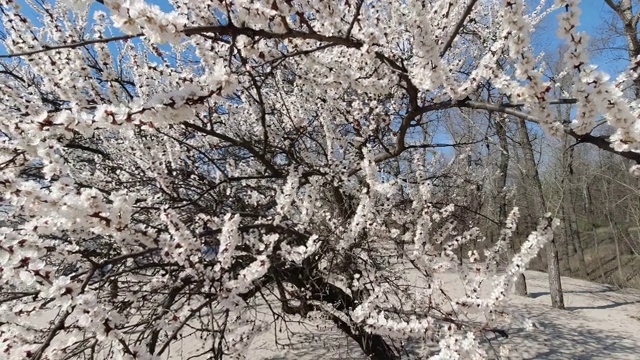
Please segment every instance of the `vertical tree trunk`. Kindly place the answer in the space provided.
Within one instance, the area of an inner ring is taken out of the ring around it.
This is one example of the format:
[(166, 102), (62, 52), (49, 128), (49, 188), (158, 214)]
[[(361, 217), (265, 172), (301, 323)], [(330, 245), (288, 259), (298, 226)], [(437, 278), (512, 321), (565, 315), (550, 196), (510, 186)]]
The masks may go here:
[(563, 220), (563, 224), (564, 236), (562, 240), (562, 246), (564, 253), (562, 257), (562, 273), (568, 276), (572, 276), (572, 272), (570, 258), (570, 243), (572, 242), (572, 238), (570, 222), (568, 218), (566, 209), (563, 203), (561, 207), (562, 216)]
[[(507, 207), (506, 184), (508, 173), (508, 167), (510, 159), (509, 155), (509, 147), (506, 129), (505, 119), (497, 119), (496, 124), (496, 132), (498, 136), (500, 149), (501, 153), (499, 166), (500, 176), (498, 180), (499, 196), (498, 204), (499, 210), (499, 220), (500, 224), (505, 224), (507, 217)], [(523, 296), (527, 295), (526, 279), (524, 274), (519, 274), (514, 285), (514, 293)], [(508, 255), (510, 259), (515, 255), (516, 247), (513, 239), (510, 240), (508, 248)]]
[(570, 222), (569, 224), (573, 224), (572, 226), (574, 237), (574, 246), (576, 253), (578, 269), (578, 275), (582, 278), (587, 279), (587, 270), (583, 246), (579, 228), (578, 226), (576, 212), (576, 203), (575, 198), (571, 196), (569, 200), (570, 204), (569, 210), (570, 212), (569, 216)]
[[(531, 142), (529, 136), (525, 119), (518, 119), (519, 125), (519, 137), (523, 151), (524, 158), (525, 182), (531, 195), (531, 203), (533, 212), (538, 217), (544, 214), (546, 209), (546, 205), (539, 176)], [(556, 241), (553, 237), (545, 246), (547, 257), (550, 291), (552, 307), (560, 309), (564, 309), (564, 305), (560, 274), (558, 252)]]
[(564, 148), (566, 149), (563, 155), (563, 166), (567, 170), (562, 179), (563, 199), (562, 206), (563, 214), (567, 236), (567, 248), (572, 245), (577, 263), (578, 276), (586, 279), (587, 275), (586, 264), (578, 226), (576, 216), (576, 209), (575, 198), (572, 192), (572, 180), (574, 176), (573, 167), (573, 154), (574, 148), (568, 148), (568, 135), (564, 136)]
[[(585, 202), (587, 209), (587, 213), (589, 214), (594, 242), (595, 255), (593, 256), (597, 259), (599, 274), (600, 272), (600, 281), (605, 283), (605, 279), (604, 272), (602, 262), (599, 251), (599, 241), (597, 231), (597, 226), (594, 208), (593, 207), (591, 193), (588, 183), (585, 183), (584, 192)], [(595, 276), (595, 270), (594, 273)]]
[(612, 235), (614, 239), (617, 266), (618, 270), (618, 274), (621, 281), (622, 280), (624, 279), (621, 259), (621, 253), (620, 249), (618, 231), (618, 227), (616, 223), (612, 221), (611, 217), (608, 214), (607, 217), (612, 231)]
[(599, 241), (597, 231), (597, 229), (595, 225), (595, 222), (592, 222), (592, 232), (594, 239), (595, 258), (597, 259), (598, 267), (600, 276), (600, 280), (603, 284), (604, 283), (606, 279), (605, 280), (604, 270), (601, 257), (600, 258), (599, 245)]

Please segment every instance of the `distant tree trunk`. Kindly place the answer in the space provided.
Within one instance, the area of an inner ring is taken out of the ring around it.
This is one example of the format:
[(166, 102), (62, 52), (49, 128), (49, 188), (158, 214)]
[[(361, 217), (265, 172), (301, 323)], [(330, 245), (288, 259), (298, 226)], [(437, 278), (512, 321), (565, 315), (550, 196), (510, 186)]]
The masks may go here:
[(587, 270), (583, 246), (579, 228), (578, 226), (576, 212), (576, 202), (574, 197), (571, 195), (569, 199), (570, 205), (568, 208), (570, 212), (569, 217), (569, 224), (573, 224), (572, 226), (574, 237), (574, 248), (575, 248), (578, 266), (578, 276), (587, 279)]
[(585, 180), (584, 195), (585, 199), (585, 203), (590, 220), (591, 224), (593, 238), (594, 240), (595, 258), (597, 259), (600, 276), (600, 281), (605, 282), (604, 270), (600, 256), (599, 249), (599, 241), (597, 231), (597, 227), (595, 213), (592, 202), (591, 192), (588, 184)]
[[(508, 168), (510, 159), (508, 139), (506, 129), (505, 119), (501, 118), (496, 120), (496, 132), (498, 136), (501, 156), (500, 154), (499, 170), (500, 174), (498, 181), (499, 197), (498, 201), (499, 215), (499, 220), (500, 224), (505, 224), (507, 217), (507, 203), (506, 184), (508, 173)], [(514, 286), (514, 293), (523, 296), (527, 295), (526, 279), (524, 274), (520, 274), (516, 279)], [(510, 259), (516, 254), (516, 248), (514, 240), (512, 238), (508, 245), (508, 255)]]
[(573, 168), (573, 160), (574, 148), (568, 148), (568, 136), (564, 136), (564, 147), (566, 150), (563, 155), (563, 162), (567, 171), (563, 179), (563, 201), (562, 205), (565, 222), (565, 226), (567, 231), (567, 247), (572, 246), (577, 260), (578, 272), (578, 277), (587, 278), (586, 261), (585, 263), (584, 252), (582, 245), (576, 218), (576, 211), (575, 198), (572, 192), (572, 180), (574, 175)]
[[(566, 209), (564, 204), (561, 207), (563, 222), (564, 237), (561, 245), (563, 249), (564, 253), (562, 257), (562, 273), (568, 276), (572, 276), (572, 272), (570, 258), (570, 243), (572, 242), (572, 238), (570, 222), (568, 218)], [(563, 197), (563, 203), (565, 202)]]
[[(519, 125), (519, 138), (523, 150), (525, 177), (525, 184), (528, 184), (528, 190), (531, 195), (531, 207), (536, 217), (540, 217), (546, 211), (546, 205), (539, 176), (531, 142), (525, 119), (518, 119)], [(555, 239), (553, 238), (545, 245), (547, 257), (550, 291), (552, 307), (560, 309), (564, 309), (564, 305), (560, 274), (559, 260), (557, 247)]]
[(601, 257), (600, 258), (599, 245), (599, 241), (597, 231), (597, 227), (596, 229), (595, 223), (592, 223), (592, 230), (594, 239), (595, 249), (595, 256), (596, 258), (598, 263), (598, 267), (600, 275), (600, 281), (604, 283), (606, 279), (605, 277), (604, 270)]
[(609, 214), (607, 216), (610, 226), (614, 240), (616, 255), (616, 259), (617, 263), (618, 273), (620, 280), (624, 279), (623, 275), (623, 271), (621, 259), (621, 253), (619, 243), (618, 228), (617, 224), (613, 221), (612, 220)]

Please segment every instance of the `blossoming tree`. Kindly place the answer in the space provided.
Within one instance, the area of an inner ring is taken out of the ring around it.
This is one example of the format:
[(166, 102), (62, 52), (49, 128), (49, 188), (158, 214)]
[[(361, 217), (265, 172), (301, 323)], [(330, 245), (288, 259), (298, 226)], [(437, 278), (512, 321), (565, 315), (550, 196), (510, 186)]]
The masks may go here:
[[(588, 38), (576, 30), (579, 14), (578, 1), (559, 1), (528, 9), (521, 0), (451, 1), (318, 1), (296, 0), (173, 1), (163, 7), (139, 0), (0, 1), (4, 54), (0, 55), (1, 121), (0, 183), (5, 226), (0, 229), (0, 355), (8, 359), (66, 359), (85, 358), (154, 359), (166, 357), (180, 338), (196, 338), (203, 348), (194, 358), (241, 357), (253, 337), (273, 325), (259, 311), (265, 308), (281, 323), (306, 319), (331, 323), (373, 359), (389, 359), (411, 350), (423, 356), (477, 358), (489, 356), (481, 343), (483, 333), (494, 332), (510, 285), (553, 234), (556, 221), (546, 216), (502, 272), (494, 266), (506, 250), (519, 213), (513, 209), (498, 241), (483, 252), (458, 253), (465, 243), (483, 240), (477, 227), (459, 220), (484, 173), (466, 163), (465, 143), (435, 143), (431, 127), (431, 116), (486, 111), (528, 119), (541, 125), (550, 135), (563, 133), (631, 159), (638, 160), (637, 103), (624, 100), (620, 88), (637, 77), (636, 66), (612, 82), (590, 64), (584, 50)], [(573, 80), (571, 99), (554, 99), (529, 36), (541, 19), (555, 10), (559, 14), (560, 34), (570, 46), (563, 75)], [(464, 296), (451, 297), (437, 275), (443, 272), (459, 272), (464, 281)], [(570, 125), (555, 121), (551, 106), (575, 101), (578, 113)], [(483, 101), (483, 83), (512, 99), (509, 104)], [(601, 115), (616, 131), (610, 138), (590, 134)], [(429, 154), (442, 146), (462, 149), (450, 162)]]

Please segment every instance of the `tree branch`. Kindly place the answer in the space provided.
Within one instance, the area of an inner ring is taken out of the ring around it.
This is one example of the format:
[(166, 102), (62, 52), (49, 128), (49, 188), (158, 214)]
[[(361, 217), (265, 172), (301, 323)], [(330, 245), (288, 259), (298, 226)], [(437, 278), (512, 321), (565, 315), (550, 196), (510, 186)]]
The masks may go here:
[[(568, 126), (564, 126), (564, 132), (575, 139), (579, 142), (592, 144), (603, 150), (613, 153), (636, 162), (636, 163), (640, 163), (640, 153), (629, 151), (616, 151), (608, 140), (606, 136), (598, 136), (590, 134), (580, 135)], [(478, 109), (497, 112), (507, 114), (539, 124), (543, 122), (532, 115), (516, 109), (512, 106), (508, 105), (482, 102), (469, 100), (458, 103), (459, 106), (474, 109)], [(574, 101), (571, 99), (567, 99), (567, 101)], [(572, 103), (570, 102), (562, 102), (565, 103)]]
[(143, 36), (145, 34), (136, 34), (134, 35), (127, 35), (111, 37), (108, 38), (94, 39), (87, 40), (69, 44), (46, 46), (46, 44), (43, 48), (17, 53), (0, 55), (0, 59), (3, 58), (12, 58), (24, 56), (28, 56), (46, 52), (64, 49), (72, 49), (86, 46), (94, 44), (107, 43), (117, 41), (127, 40)]
[[(295, 30), (290, 30), (283, 33), (276, 33), (265, 30), (258, 30), (245, 27), (238, 27), (231, 23), (225, 25), (205, 26), (187, 27), (181, 32), (186, 36), (190, 36), (211, 33), (234, 36), (243, 35), (250, 37), (259, 37), (271, 39), (287, 39), (294, 38), (308, 40), (315, 40), (321, 42), (336, 44), (351, 48), (359, 48), (364, 44), (360, 41), (338, 36), (327, 36), (313, 32), (309, 33)], [(118, 36), (99, 39), (92, 39), (68, 44), (45, 46), (43, 48), (17, 53), (0, 55), (0, 58), (13, 58), (23, 56), (28, 56), (46, 52), (64, 49), (73, 49), (99, 43), (107, 43), (117, 41), (128, 40), (145, 36), (144, 32), (138, 34)]]
[(444, 46), (440, 53), (440, 57), (443, 57), (450, 48), (452, 46), (453, 42), (459, 33), (466, 20), (472, 11), (475, 4), (476, 4), (477, 0), (470, 0), (461, 17), (456, 25), (447, 42)]
[(280, 176), (282, 175), (280, 171), (261, 153), (251, 145), (245, 142), (237, 140), (231, 137), (217, 132), (213, 130), (207, 129), (198, 125), (187, 122), (181, 123), (186, 127), (199, 132), (203, 134), (209, 135), (230, 143), (235, 146), (241, 147), (248, 151), (270, 171), (273, 175)]

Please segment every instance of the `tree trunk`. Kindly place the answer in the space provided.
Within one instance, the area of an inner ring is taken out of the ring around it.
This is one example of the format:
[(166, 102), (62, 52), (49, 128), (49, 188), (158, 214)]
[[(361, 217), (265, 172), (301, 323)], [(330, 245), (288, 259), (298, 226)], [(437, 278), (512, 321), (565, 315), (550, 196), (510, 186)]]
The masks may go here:
[[(519, 136), (524, 156), (525, 183), (531, 196), (531, 207), (537, 218), (543, 215), (546, 209), (546, 205), (539, 176), (531, 142), (529, 136), (526, 121), (522, 118), (518, 119), (519, 125)], [(556, 241), (552, 237), (545, 246), (547, 257), (550, 291), (552, 307), (560, 309), (564, 309), (564, 305), (560, 274), (558, 253)]]
[[(563, 143), (560, 173), (560, 178), (561, 200), (559, 206), (562, 214), (564, 234), (562, 241), (561, 247), (564, 251), (562, 261), (563, 269), (562, 273), (572, 277), (571, 258), (571, 247), (574, 246), (574, 234), (572, 230), (571, 211), (569, 210), (570, 184), (569, 178), (572, 173), (572, 149), (568, 145), (568, 135), (563, 135)], [(556, 109), (558, 119), (564, 123), (570, 121), (570, 113), (569, 108), (557, 107)], [(577, 253), (574, 248), (573, 254)]]
[[(506, 129), (505, 119), (497, 119), (496, 124), (496, 132), (499, 139), (500, 153), (501, 151), (499, 166), (500, 175), (498, 180), (499, 198), (498, 202), (499, 212), (499, 221), (502, 226), (506, 223), (507, 216), (507, 207), (506, 184), (508, 173), (508, 167), (510, 159), (508, 139)], [(517, 276), (514, 286), (514, 294), (523, 296), (527, 295), (526, 279), (524, 273)], [(511, 260), (516, 252), (516, 247), (514, 242), (514, 238), (512, 238), (508, 245), (508, 255)]]
[(563, 225), (564, 235), (562, 246), (564, 253), (562, 257), (562, 274), (565, 274), (567, 276), (572, 276), (572, 272), (570, 258), (570, 244), (572, 240), (571, 228), (570, 223), (564, 203), (561, 207), (563, 221)]
[[(585, 181), (583, 193), (585, 200), (585, 205), (587, 213), (589, 216), (589, 220), (591, 224), (591, 228), (594, 241), (594, 248), (595, 254), (592, 258), (594, 257), (596, 259), (599, 272), (600, 274), (600, 281), (604, 283), (605, 279), (603, 267), (602, 262), (599, 251), (599, 241), (597, 231), (597, 225), (594, 207), (590, 188), (588, 182)], [(595, 275), (596, 271), (592, 271), (595, 279)]]
[(618, 271), (618, 274), (621, 281), (624, 280), (622, 264), (621, 259), (621, 253), (620, 249), (618, 231), (618, 227), (617, 223), (613, 222), (610, 216), (608, 215), (608, 219), (614, 240), (615, 249), (616, 255), (616, 259)]
[(570, 197), (570, 207), (568, 208), (570, 212), (569, 215), (570, 224), (573, 224), (572, 228), (574, 236), (574, 246), (576, 253), (578, 269), (578, 275), (582, 278), (587, 279), (587, 270), (584, 252), (580, 231), (577, 221), (576, 210), (576, 202), (574, 197)]

